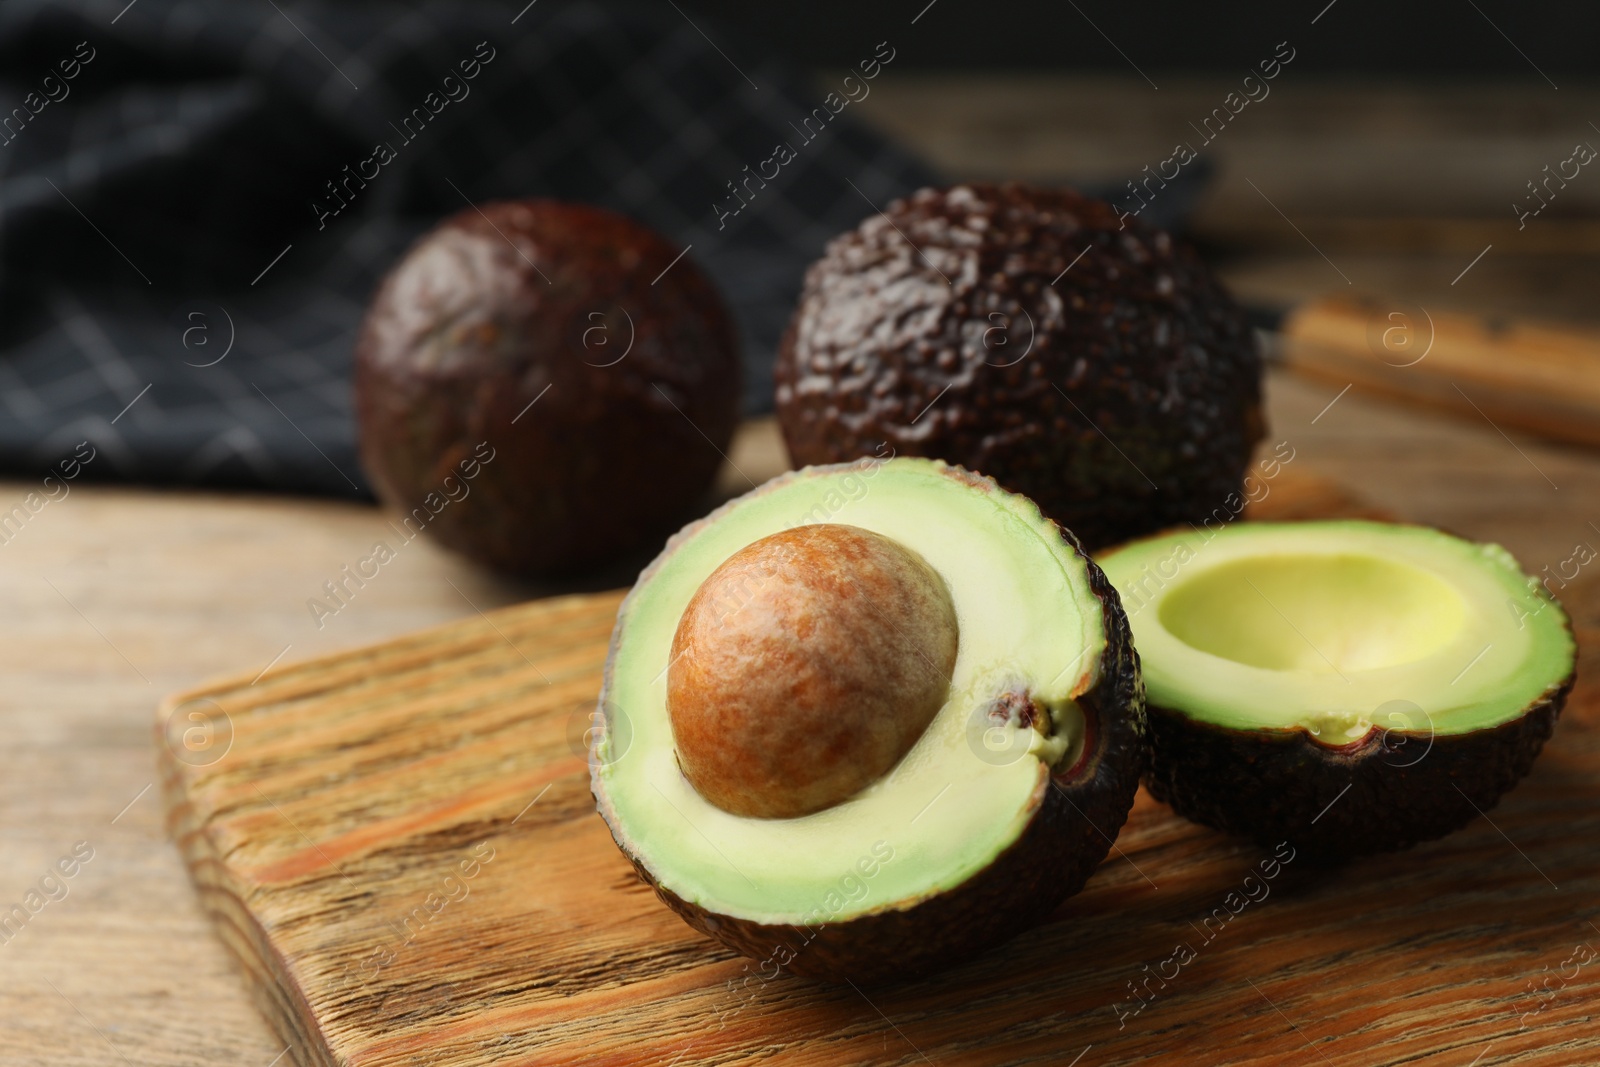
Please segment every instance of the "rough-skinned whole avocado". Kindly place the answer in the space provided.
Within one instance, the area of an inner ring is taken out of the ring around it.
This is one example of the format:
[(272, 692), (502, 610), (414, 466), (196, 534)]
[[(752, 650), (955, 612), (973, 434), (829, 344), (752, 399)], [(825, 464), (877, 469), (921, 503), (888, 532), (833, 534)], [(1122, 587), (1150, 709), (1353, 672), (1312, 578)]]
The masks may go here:
[(1153, 760), (1146, 781), (1151, 793), (1195, 821), (1270, 845), (1287, 839), (1310, 854), (1332, 859), (1407, 847), (1454, 831), (1496, 804), (1527, 772), (1550, 734), (1574, 678), (1575, 644), (1562, 608), (1500, 546), (1473, 543), (1427, 527), (1352, 520), (1298, 523), (1243, 523), (1212, 531), (1187, 529), (1130, 543), (1099, 557), (1126, 605), (1148, 683)]
[[(990, 479), (928, 460), (900, 458), (809, 468), (781, 476), (680, 531), (641, 576), (618, 612), (590, 754), (592, 791), (619, 847), (666, 904), (697, 930), (768, 966), (819, 978), (860, 983), (913, 978), (993, 947), (1045, 917), (1092, 874), (1129, 812), (1147, 753), (1139, 667), (1116, 593), (1079, 545), (1024, 498), (1004, 491)], [(723, 562), (764, 536), (818, 522), (847, 525), (895, 540), (926, 562), (947, 587), (961, 634), (946, 701), (910, 750), (887, 774), (844, 801), (798, 818), (763, 818), (732, 814), (701, 796), (680, 770), (668, 706), (668, 677), (675, 633), (694, 595)]]
[(899, 454), (935, 457), (982, 472), (1039, 503), (1044, 512), (1095, 549), (1184, 522), (1231, 519), (1253, 447), (1265, 431), (1260, 404), (1260, 357), (1246, 316), (1187, 244), (1118, 214), (1109, 204), (1062, 189), (972, 183), (918, 191), (831, 242), (822, 258), (810, 268), (776, 368), (776, 407), (790, 455), (797, 464), (834, 462), (872, 454), (885, 443)]
[(695, 507), (715, 475), (736, 423), (740, 384), (739, 358), (733, 323), (708, 278), (670, 242), (626, 216), (588, 205), (537, 199), (490, 203), (465, 209), (422, 237), (384, 280), (372, 301), (356, 345), (355, 390), (363, 465), (381, 498), (448, 546), (504, 572), (548, 576), (587, 569), (659, 542)]

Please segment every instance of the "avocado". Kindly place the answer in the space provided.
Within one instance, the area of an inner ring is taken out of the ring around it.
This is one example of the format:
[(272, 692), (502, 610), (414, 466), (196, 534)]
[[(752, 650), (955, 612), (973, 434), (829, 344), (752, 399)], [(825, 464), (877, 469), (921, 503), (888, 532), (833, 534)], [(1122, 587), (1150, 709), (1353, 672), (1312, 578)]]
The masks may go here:
[(784, 474), (681, 530), (640, 577), (618, 612), (590, 749), (592, 794), (619, 848), (665, 903), (697, 930), (766, 965), (823, 979), (861, 983), (915, 977), (990, 948), (1040, 920), (1086, 882), (1128, 814), (1146, 758), (1143, 694), (1129, 632), (1116, 593), (1074, 538), (990, 479), (922, 458), (871, 459)]
[(740, 360), (732, 321), (710, 281), (678, 247), (626, 216), (588, 205), (533, 198), (467, 207), (421, 238), (382, 281), (355, 344), (355, 390), (362, 463), (380, 498), (448, 547), (499, 570), (524, 575), (561, 575), (590, 569), (638, 549), (653, 548), (687, 516), (710, 486), (735, 428), (740, 392)]
[(1269, 845), (1281, 841), (1329, 859), (1400, 849), (1450, 833), (1490, 808), (1527, 773), (1553, 727), (1574, 678), (1576, 647), (1561, 606), (1498, 545), (1474, 543), (1427, 527), (1357, 520), (1292, 523), (1255, 522), (1167, 533), (1120, 547), (1098, 558), (1127, 609), (1148, 685), (1153, 760), (1145, 782), (1153, 795), (1194, 821)]
[(776, 409), (790, 456), (796, 464), (845, 461), (888, 446), (900, 454), (940, 458), (995, 477), (1007, 489), (1025, 494), (1093, 550), (1177, 524), (1231, 517), (1254, 446), (1265, 432), (1260, 399), (1261, 359), (1246, 315), (1188, 245), (1073, 191), (1012, 184), (970, 183), (918, 191), (832, 241), (807, 274), (799, 304), (781, 344), (776, 373)]

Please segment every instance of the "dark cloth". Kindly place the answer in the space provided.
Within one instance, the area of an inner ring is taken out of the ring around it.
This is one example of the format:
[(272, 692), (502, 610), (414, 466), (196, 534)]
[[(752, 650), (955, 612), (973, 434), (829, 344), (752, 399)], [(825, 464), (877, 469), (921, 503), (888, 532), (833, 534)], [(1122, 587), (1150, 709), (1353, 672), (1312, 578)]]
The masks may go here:
[[(539, 195), (593, 202), (633, 215), (685, 246), (716, 280), (740, 322), (747, 367), (747, 412), (771, 407), (771, 361), (806, 267), (831, 236), (935, 176), (928, 167), (855, 121), (849, 96), (872, 86), (859, 69), (849, 86), (799, 77), (735, 39), (662, 3), (640, 8), (549, 0), (528, 5), (371, 3), (346, 7), (277, 2), (11, 0), (0, 6), (0, 470), (44, 472), (90, 439), (98, 452), (86, 476), (366, 496), (357, 461), (349, 382), (353, 336), (376, 281), (419, 233), (473, 201)], [(860, 41), (860, 59), (881, 79), (907, 41)], [(794, 152), (764, 184), (744, 184), (753, 171), (771, 172), (778, 144)]]

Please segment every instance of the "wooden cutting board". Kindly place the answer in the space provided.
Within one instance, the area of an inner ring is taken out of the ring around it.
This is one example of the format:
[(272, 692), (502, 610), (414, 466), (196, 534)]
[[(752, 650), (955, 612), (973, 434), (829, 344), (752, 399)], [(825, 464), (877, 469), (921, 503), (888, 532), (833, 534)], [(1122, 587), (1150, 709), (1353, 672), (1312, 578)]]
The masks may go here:
[[(583, 750), (619, 592), (532, 602), (364, 649), (218, 682), (165, 700), (158, 725), (169, 825), (203, 899), (295, 1064), (445, 1065), (746, 1063), (1131, 1064), (1152, 1057), (1215, 1064), (1570, 1064), (1600, 1062), (1600, 1030), (1592, 1019), (1600, 956), (1600, 680), (1588, 671), (1531, 777), (1483, 819), (1444, 841), (1331, 870), (1290, 861), (1271, 881), (1247, 880), (1265, 854), (1184, 821), (1142, 793), (1106, 864), (1045, 926), (978, 960), (918, 985), (862, 991), (771, 973), (702, 939), (661, 906), (614, 847), (590, 797)], [(1322, 482), (1287, 471), (1260, 512), (1280, 516), (1360, 512)], [(1582, 631), (1585, 656), (1600, 650), (1600, 631)]]

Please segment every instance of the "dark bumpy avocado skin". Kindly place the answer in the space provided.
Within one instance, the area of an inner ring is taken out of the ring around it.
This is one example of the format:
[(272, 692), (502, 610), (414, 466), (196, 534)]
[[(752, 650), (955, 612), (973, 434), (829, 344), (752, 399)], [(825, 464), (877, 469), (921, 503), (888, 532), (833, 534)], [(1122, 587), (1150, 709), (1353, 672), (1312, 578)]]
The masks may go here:
[[(355, 389), (363, 464), (383, 500), (407, 513), (422, 506), (428, 532), (458, 551), (506, 572), (552, 574), (588, 568), (665, 537), (710, 485), (736, 422), (741, 370), (732, 322), (707, 277), (686, 257), (651, 285), (681, 250), (627, 217), (586, 205), (526, 199), (463, 210), (421, 239), (380, 285), (356, 345)], [(493, 458), (464, 484), (458, 464), (476, 453)], [(445, 504), (447, 475), (468, 493)]]
[[(1106, 637), (1097, 684), (1077, 699), (1089, 728), (1078, 763), (1052, 776), (1041, 763), (1035, 814), (1026, 830), (982, 872), (954, 890), (920, 900), (902, 901), (882, 911), (816, 927), (765, 924), (713, 914), (663, 888), (618, 835), (600, 790), (594, 795), (619, 847), (664, 903), (695, 929), (742, 954), (790, 972), (829, 981), (864, 984), (914, 980), (995, 947), (1044, 919), (1065, 899), (1080, 890), (1108, 852), (1131, 807), (1148, 757), (1147, 725), (1139, 660), (1118, 594), (1075, 537), (1061, 531), (1086, 564), (1090, 585), (1103, 607)], [(675, 543), (718, 517), (715, 512), (672, 538)], [(981, 486), (994, 486), (988, 478), (957, 470), (955, 474)], [(762, 490), (807, 473), (800, 471), (769, 482)]]
[(900, 454), (940, 458), (984, 473), (1034, 501), (1093, 550), (1175, 524), (1237, 514), (1243, 474), (1264, 428), (1260, 407), (1260, 358), (1246, 317), (1190, 248), (1129, 218), (1124, 229), (1111, 205), (1067, 191), (976, 183), (920, 191), (831, 242), (823, 258), (809, 269), (797, 311), (782, 343), (776, 373), (778, 414), (790, 455), (797, 464), (835, 462), (873, 453), (885, 441)]
[(1270, 846), (1286, 840), (1306, 854), (1328, 860), (1402, 849), (1452, 833), (1489, 809), (1527, 774), (1552, 730), (1576, 675), (1571, 674), (1517, 718), (1497, 727), (1456, 735), (1428, 735), (1374, 730), (1358, 742), (1336, 748), (1323, 745), (1303, 730), (1237, 731), (1201, 722), (1177, 711), (1152, 705), (1148, 708), (1153, 755), (1145, 783), (1151, 794), (1193, 821)]

